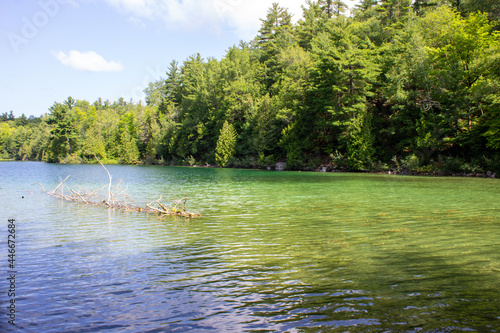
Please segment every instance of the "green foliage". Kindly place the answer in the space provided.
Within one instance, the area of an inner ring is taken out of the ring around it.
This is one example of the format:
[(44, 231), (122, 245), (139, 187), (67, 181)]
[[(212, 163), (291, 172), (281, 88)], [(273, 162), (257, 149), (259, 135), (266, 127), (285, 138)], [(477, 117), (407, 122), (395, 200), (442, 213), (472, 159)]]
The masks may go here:
[(218, 166), (226, 167), (229, 162), (234, 155), (236, 148), (237, 134), (235, 129), (233, 125), (225, 121), (219, 135), (215, 152), (215, 160)]
[(348, 7), (343, 1), (339, 0), (319, 0), (318, 2), (320, 5), (322, 10), (327, 14), (328, 18), (331, 18), (335, 16), (337, 17), (345, 13)]
[[(304, 151), (304, 142), (309, 141), (301, 135), (303, 128), (301, 127), (299, 122), (295, 122), (288, 125), (282, 132), (282, 138), (280, 142), (280, 146), (285, 150), (286, 154), (286, 158), (287, 168), (292, 170), (296, 170), (301, 169), (305, 166), (306, 161)], [(300, 139), (302, 136), (303, 140)]]
[(268, 168), (270, 167), (274, 164), (275, 160), (273, 155), (267, 156), (263, 154), (260, 154), (259, 157), (258, 161), (255, 166), (257, 166), (261, 168)]
[(373, 136), (371, 128), (371, 114), (365, 114), (358, 116), (350, 127), (347, 142), (347, 163), (350, 169), (363, 171), (368, 169), (368, 168), (372, 163), (372, 158), (374, 153), (373, 144)]
[(0, 158), (44, 160), (54, 162), (90, 162), (95, 154), (107, 162), (166, 164), (216, 163), (221, 166), (254, 167), (266, 168), (286, 159), (288, 169), (312, 169), (330, 160), (337, 169), (361, 170), (386, 169), (388, 165), (412, 171), (473, 172), (498, 170), (500, 151), (500, 60), (499, 7), (494, 1), (478, 0), (415, 0), (362, 0), (349, 18), (343, 14), (343, 1), (307, 1), (302, 16), (295, 25), (287, 9), (273, 3), (254, 40), (231, 47), (221, 59), (205, 58), (197, 53), (181, 62), (172, 61), (164, 79), (153, 82), (145, 89), (146, 105), (130, 103), (121, 98), (113, 102), (99, 98), (95, 103), (69, 98), (50, 107), (49, 114), (39, 118), (21, 116), (17, 118), (7, 111), (0, 115)]
[(418, 170), (420, 166), (420, 161), (418, 157), (416, 155), (412, 154), (405, 157), (406, 158), (401, 161), (401, 167), (409, 170), (414, 172), (418, 171)]
[(132, 137), (127, 129), (122, 134), (120, 138), (120, 143), (119, 147), (120, 155), (120, 163), (125, 164), (134, 164), (138, 162), (139, 156), (139, 151), (137, 146), (136, 141), (133, 136)]
[(185, 164), (189, 166), (192, 166), (196, 164), (196, 162), (195, 158), (191, 155), (184, 161), (184, 165)]
[(305, 157), (300, 146), (298, 144), (297, 146), (293, 146), (289, 148), (286, 158), (287, 168), (291, 170), (299, 170), (305, 167), (306, 162), (304, 157)]
[(50, 114), (48, 118), (47, 123), (52, 126), (50, 131), (51, 135), (48, 156), (49, 161), (59, 162), (68, 156), (73, 154), (78, 148), (79, 138), (76, 127), (76, 114), (73, 108), (74, 101), (70, 96), (68, 99), (63, 103), (55, 103), (50, 109)]
[(330, 154), (331, 162), (335, 169), (340, 170), (347, 170), (348, 166), (348, 161), (342, 153), (337, 150), (336, 149), (335, 153)]

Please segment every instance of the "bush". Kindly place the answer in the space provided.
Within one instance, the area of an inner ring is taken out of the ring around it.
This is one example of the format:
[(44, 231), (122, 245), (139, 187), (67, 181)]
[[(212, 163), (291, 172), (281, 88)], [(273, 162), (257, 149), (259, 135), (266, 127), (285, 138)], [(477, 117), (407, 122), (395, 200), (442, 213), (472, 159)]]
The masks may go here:
[(287, 153), (287, 158), (286, 162), (287, 164), (287, 168), (291, 170), (298, 170), (303, 169), (305, 164), (304, 157), (304, 156), (301, 150), (297, 147), (293, 150)]
[(180, 161), (179, 160), (176, 156), (172, 156), (168, 164), (170, 166), (176, 166), (180, 165)]
[(386, 171), (390, 170), (390, 167), (385, 163), (381, 161), (377, 161), (372, 163), (370, 169), (374, 171)]
[(196, 159), (191, 155), (185, 159), (183, 164), (185, 165), (192, 166), (196, 164)]
[(463, 171), (465, 173), (480, 173), (484, 172), (484, 170), (479, 164), (477, 161), (472, 161), (469, 163), (463, 163), (461, 166), (461, 171)]
[(496, 153), (498, 154), (493, 155), (491, 158), (485, 157), (484, 158), (485, 169), (488, 171), (491, 171), (497, 174), (497, 178), (499, 174), (500, 176), (500, 154)]
[(259, 159), (257, 163), (257, 166), (261, 168), (273, 167), (274, 163), (275, 160), (273, 155), (267, 156), (266, 157), (263, 153), (259, 155)]
[(246, 157), (238, 158), (232, 158), (228, 165), (229, 166), (236, 168), (253, 168), (257, 167), (257, 159), (253, 156), (244, 156)]
[(75, 154), (71, 155), (68, 155), (60, 161), (60, 163), (65, 164), (79, 164), (83, 162), (83, 161), (80, 157)]
[(331, 162), (335, 169), (347, 169), (348, 167), (348, 161), (344, 156), (342, 153), (337, 150), (336, 149), (335, 153), (330, 154)]
[(405, 168), (411, 171), (416, 172), (419, 170), (420, 163), (420, 159), (415, 155), (413, 154), (408, 156), (403, 160), (401, 162), (401, 167), (404, 168)]
[(456, 173), (461, 171), (462, 162), (459, 158), (455, 157), (445, 156), (447, 157), (440, 157), (439, 160), (438, 164), (441, 166), (441, 170), (444, 172), (449, 173)]

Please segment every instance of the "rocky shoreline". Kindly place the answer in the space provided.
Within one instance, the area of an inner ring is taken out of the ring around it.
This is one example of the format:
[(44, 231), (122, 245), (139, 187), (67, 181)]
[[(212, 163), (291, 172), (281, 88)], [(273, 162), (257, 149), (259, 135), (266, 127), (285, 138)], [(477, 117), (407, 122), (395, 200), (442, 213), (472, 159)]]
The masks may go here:
[[(398, 171), (397, 169), (368, 171), (354, 171), (346, 169), (339, 169), (330, 164), (325, 165), (320, 165), (317, 169), (289, 170), (291, 171), (320, 172), (325, 173), (329, 172), (336, 173), (367, 173), (380, 174), (395, 175), (418, 176), (445, 177), (456, 177), (497, 178), (496, 173), (492, 171), (472, 173), (453, 173), (440, 171), (426, 172), (418, 172), (403, 168)], [(268, 166), (265, 170), (272, 171), (287, 171), (287, 164), (284, 162), (277, 162), (274, 166)], [(205, 168), (219, 168), (218, 166), (209, 164), (204, 165), (193, 165), (190, 167)]]
[[(496, 178), (496, 173), (491, 171), (484, 172), (470, 173), (452, 173), (439, 171), (427, 172), (418, 172), (403, 168), (402, 170), (393, 169), (386, 171), (378, 171), (366, 172), (368, 173), (372, 173), (394, 175), (402, 175), (425, 176), (450, 177), (466, 177), (489, 178)], [(342, 169), (335, 169), (333, 165), (323, 165), (314, 171), (321, 172), (353, 172), (348, 170)]]
[[(443, 177), (466, 177), (489, 178), (497, 178), (495, 172), (491, 171), (484, 172), (462, 173), (452, 173), (440, 171), (426, 172), (418, 172), (403, 168), (399, 170), (395, 169), (391, 169), (387, 171), (366, 171), (365, 173), (396, 175), (428, 176)], [(313, 170), (301, 170), (304, 171), (319, 172), (348, 173), (348, 172), (361, 173), (358, 171), (353, 171), (346, 169), (338, 169), (334, 166), (330, 164), (325, 164), (327, 165), (322, 165), (317, 168)], [(277, 162), (274, 167), (267, 167), (267, 170), (284, 171), (286, 170), (287, 166), (285, 162)]]

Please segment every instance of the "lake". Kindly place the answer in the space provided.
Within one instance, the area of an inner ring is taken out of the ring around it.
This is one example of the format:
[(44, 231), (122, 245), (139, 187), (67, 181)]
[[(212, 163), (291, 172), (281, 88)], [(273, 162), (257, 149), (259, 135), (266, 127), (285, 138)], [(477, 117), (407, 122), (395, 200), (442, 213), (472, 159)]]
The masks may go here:
[[(0, 234), (1, 328), (8, 332), (372, 332), (500, 332), (500, 180), (494, 179), (396, 176), (369, 174), (286, 172), (153, 166), (107, 165), (115, 183), (119, 178), (130, 196), (139, 202), (156, 200), (161, 195), (185, 193), (189, 196), (188, 209), (202, 213), (202, 217), (193, 219), (117, 210), (63, 201), (45, 194), (36, 182), (51, 190), (69, 174), (66, 184), (70, 187), (100, 188), (108, 183), (108, 176), (100, 165), (61, 165), (32, 162), (0, 162), (1, 229)], [(16, 331), (8, 323), (8, 219), (15, 219), (15, 315)]]

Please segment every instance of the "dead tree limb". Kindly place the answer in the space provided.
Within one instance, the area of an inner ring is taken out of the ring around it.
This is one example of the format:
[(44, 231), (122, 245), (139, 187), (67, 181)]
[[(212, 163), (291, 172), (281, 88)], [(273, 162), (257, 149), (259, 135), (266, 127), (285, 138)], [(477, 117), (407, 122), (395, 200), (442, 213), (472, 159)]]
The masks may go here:
[(37, 184), (40, 186), (41, 186), (42, 189), (45, 194), (46, 191), (43, 186), (43, 185), (37, 182), (34, 183)]
[(107, 173), (109, 178), (108, 191), (108, 202), (110, 202), (111, 197), (112, 199), (111, 191), (112, 177), (111, 175), (104, 165), (99, 159), (96, 155), (94, 155), (96, 159), (99, 163), (104, 169)]
[(56, 193), (57, 189), (63, 185), (70, 176), (68, 175), (63, 181), (59, 183), (59, 184), (52, 192), (52, 193)]
[(82, 196), (82, 195), (72, 189), (70, 189), (70, 191), (77, 195), (84, 203), (85, 201), (85, 204), (89, 204), (88, 203)]
[[(198, 213), (188, 212), (186, 206), (188, 197), (183, 190), (184, 196), (177, 200), (169, 200), (163, 202), (163, 196), (160, 195), (159, 199), (146, 203), (146, 207), (142, 207), (127, 194), (126, 189), (120, 188), (121, 182), (112, 187), (112, 176), (100, 160), (96, 157), (98, 161), (108, 174), (109, 181), (107, 188), (107, 192), (103, 198), (100, 194), (106, 187), (104, 186), (97, 190), (88, 190), (81, 186), (78, 186), (78, 192), (64, 184), (70, 176), (68, 176), (57, 185), (55, 189), (50, 192), (46, 192), (42, 184), (36, 183), (41, 186), (44, 192), (52, 196), (57, 197), (63, 200), (83, 203), (87, 204), (105, 206), (108, 208), (115, 208), (130, 211), (137, 211), (142, 212), (157, 213), (161, 215), (173, 215), (191, 218), (202, 216)], [(72, 194), (68, 195), (63, 195), (65, 185)]]

